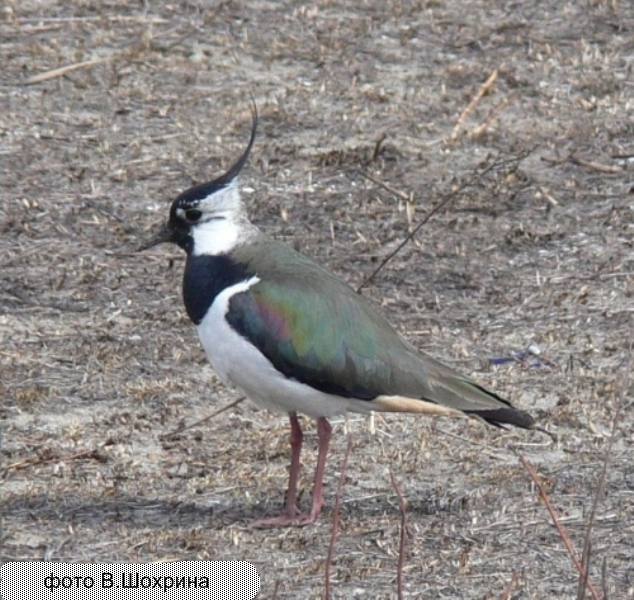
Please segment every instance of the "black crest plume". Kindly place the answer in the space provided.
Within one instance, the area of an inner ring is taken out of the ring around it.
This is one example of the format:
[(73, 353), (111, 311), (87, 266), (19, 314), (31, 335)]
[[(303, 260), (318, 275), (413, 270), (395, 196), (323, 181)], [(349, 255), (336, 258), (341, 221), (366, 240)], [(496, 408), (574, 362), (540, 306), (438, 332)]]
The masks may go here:
[(252, 100), (253, 121), (250, 140), (247, 147), (243, 153), (239, 158), (227, 172), (215, 180), (214, 183), (220, 187), (228, 185), (236, 178), (244, 166), (248, 159), (255, 140), (257, 130), (258, 118), (256, 103)]

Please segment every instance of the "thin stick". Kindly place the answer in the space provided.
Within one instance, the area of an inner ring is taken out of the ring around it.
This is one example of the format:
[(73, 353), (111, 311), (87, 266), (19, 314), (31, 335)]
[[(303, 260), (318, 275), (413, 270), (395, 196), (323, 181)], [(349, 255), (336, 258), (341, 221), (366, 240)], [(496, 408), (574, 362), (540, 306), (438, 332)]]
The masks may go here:
[(480, 179), (485, 175), (492, 170), (513, 162), (520, 162), (532, 153), (537, 147), (537, 145), (513, 158), (493, 163), (479, 173), (476, 173), (456, 189), (446, 194), (444, 197), (423, 219), (404, 239), (396, 248), (384, 258), (378, 266), (358, 287), (356, 291), (358, 293), (371, 282), (381, 269), (407, 244), (430, 219), (434, 215), (456, 198), (462, 191)]
[(546, 157), (540, 157), (540, 160), (549, 164), (556, 165), (560, 165), (565, 163), (569, 160), (569, 156), (564, 156), (566, 157), (562, 157), (554, 159)]
[(491, 124), (499, 115), (500, 113), (516, 100), (520, 96), (517, 94), (513, 94), (493, 108), (485, 120), (480, 125), (473, 129), (469, 135), (470, 138), (474, 139), (479, 137)]
[[(634, 322), (630, 328), (628, 356), (620, 392), (618, 405), (612, 422), (610, 438), (606, 449), (605, 456), (597, 490), (593, 502), (585, 535), (582, 562), (585, 566), (587, 574), (591, 550), (591, 536), (599, 501), (605, 491), (605, 484), (607, 475), (607, 471), (617, 430), (617, 427), (620, 420), (621, 411), (625, 404), (625, 396), (629, 387), (630, 373), (632, 358), (632, 350), (634, 343)], [(578, 596), (578, 600), (583, 600), (585, 586), (582, 587), (582, 579), (580, 576)], [(603, 570), (601, 575), (604, 577)]]
[(341, 504), (341, 495), (349, 458), (352, 447), (352, 437), (348, 435), (348, 441), (341, 472), (337, 488), (335, 504), (333, 511), (333, 516), (331, 536), (327, 556), (325, 568), (325, 600), (331, 600), (331, 581), (330, 577), (332, 560), (336, 538), (338, 531), (340, 506)]
[(510, 596), (511, 593), (517, 582), (517, 573), (513, 571), (512, 577), (509, 583), (505, 589), (501, 597), (500, 596), (500, 600), (509, 600)]
[(609, 173), (621, 173), (625, 170), (622, 167), (613, 165), (605, 165), (598, 163), (586, 160), (575, 154), (574, 154), (569, 157), (570, 161), (574, 164), (592, 169), (600, 172)]
[(180, 428), (169, 433), (163, 434), (157, 437), (162, 440), (167, 440), (185, 431), (203, 423), (209, 420), (227, 410), (237, 405), (246, 399), (246, 397), (241, 397), (222, 407), (211, 414), (189, 425), (184, 426)]
[[(121, 15), (119, 14), (108, 16), (102, 14), (97, 16), (47, 17), (43, 18), (39, 17), (19, 19), (21, 23), (29, 23), (35, 21), (39, 23), (67, 23), (96, 21), (106, 19), (110, 21), (135, 22), (150, 24), (166, 24), (171, 21), (158, 17), (152, 17), (144, 15), (139, 16), (129, 15)], [(26, 31), (30, 31), (28, 28)]]
[(74, 460), (84, 458), (93, 458), (97, 460), (104, 461), (104, 456), (99, 454), (97, 449), (90, 449), (68, 455), (54, 457), (25, 459), (8, 465), (5, 469), (5, 473), (12, 469), (18, 470), (41, 464)]
[(397, 570), (397, 596), (398, 600), (402, 600), (403, 596), (403, 571), (405, 556), (405, 545), (407, 528), (406, 513), (407, 505), (400, 486), (397, 481), (391, 469), (390, 470), (390, 477), (394, 488), (398, 497), (401, 516), (399, 551)]
[(476, 94), (459, 116), (449, 138), (450, 140), (454, 140), (458, 135), (459, 131), (467, 117), (472, 111), (486, 92), (488, 91), (496, 80), (499, 72), (495, 69), (486, 81), (480, 88)]
[(42, 73), (30, 77), (24, 81), (24, 85), (30, 85), (65, 75), (70, 72), (84, 68), (88, 68), (112, 60), (108, 57), (106, 58), (100, 58), (64, 66)]
[(584, 550), (582, 555), (581, 564), (583, 568), (583, 574), (579, 576), (578, 586), (577, 593), (577, 600), (584, 600), (589, 572), (589, 568), (591, 552), (591, 543), (589, 540), (586, 547), (584, 543)]
[[(576, 557), (572, 544), (564, 528), (560, 522), (556, 512), (551, 503), (548, 495), (542, 483), (537, 476), (533, 468), (527, 460), (520, 454), (519, 459), (537, 486), (539, 490), (540, 495), (544, 502), (549, 512), (555, 526), (572, 560), (580, 575), (584, 577), (584, 571), (583, 567)], [(587, 586), (591, 593), (594, 600), (600, 600), (599, 594), (588, 577)]]
[(406, 201), (410, 201), (410, 196), (406, 193), (402, 191), (396, 189), (390, 186), (384, 182), (380, 180), (375, 178), (369, 174), (362, 171), (358, 171), (361, 176), (369, 180), (378, 185), (399, 198)]

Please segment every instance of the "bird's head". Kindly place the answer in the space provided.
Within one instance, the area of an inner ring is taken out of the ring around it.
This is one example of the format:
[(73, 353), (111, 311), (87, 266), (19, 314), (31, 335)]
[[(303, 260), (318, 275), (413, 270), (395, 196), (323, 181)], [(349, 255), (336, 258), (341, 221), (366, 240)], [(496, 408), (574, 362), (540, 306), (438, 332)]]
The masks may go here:
[(237, 183), (238, 175), (247, 161), (256, 136), (257, 122), (257, 115), (254, 105), (253, 122), (250, 140), (246, 149), (240, 157), (227, 172), (214, 180), (196, 185), (181, 193), (172, 203), (168, 222), (149, 240), (138, 249), (144, 250), (164, 242), (172, 242), (184, 249), (189, 254), (220, 254), (228, 252), (236, 245), (243, 230), (249, 230), (254, 227), (249, 223), (241, 200)]

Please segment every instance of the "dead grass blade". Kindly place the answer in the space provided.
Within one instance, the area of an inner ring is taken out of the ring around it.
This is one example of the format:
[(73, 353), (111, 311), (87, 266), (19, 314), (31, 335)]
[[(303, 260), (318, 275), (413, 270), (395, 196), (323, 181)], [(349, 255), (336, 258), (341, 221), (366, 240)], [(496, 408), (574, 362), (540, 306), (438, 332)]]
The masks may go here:
[(376, 161), (380, 153), (381, 147), (387, 136), (386, 132), (382, 132), (376, 141), (371, 160), (370, 162), (372, 162)]
[[(495, 161), (481, 171), (474, 174), (466, 181), (455, 189), (445, 195), (441, 201), (413, 228), (399, 245), (390, 253), (385, 257), (375, 269), (357, 288), (357, 293), (360, 293), (363, 288), (367, 286), (382, 269), (409, 241), (413, 239), (420, 229), (437, 213), (455, 199), (464, 190), (478, 181), (485, 175), (491, 171), (497, 169), (514, 162), (519, 163), (535, 151), (537, 145), (519, 154), (513, 158)], [(400, 196), (401, 192), (390, 189), (390, 191)], [(362, 173), (362, 176), (372, 180), (373, 179)]]
[(391, 469), (389, 470), (392, 484), (398, 497), (401, 516), (399, 550), (397, 569), (397, 596), (398, 600), (402, 600), (403, 596), (403, 570), (405, 558), (405, 545), (407, 529), (407, 504), (402, 492), (402, 490), (395, 477)]
[(84, 68), (88, 68), (94, 66), (110, 61), (110, 57), (105, 58), (101, 58), (72, 64), (61, 67), (42, 73), (30, 77), (24, 81), (24, 85), (30, 85), (38, 83), (62, 76), (70, 72)]
[(11, 464), (6, 467), (3, 472), (3, 478), (9, 470), (18, 470), (41, 464), (57, 462), (66, 462), (72, 460), (76, 460), (84, 458), (91, 458), (103, 462), (106, 460), (105, 456), (99, 453), (98, 449), (90, 449), (68, 455), (49, 457), (41, 457), (22, 460)]
[(182, 427), (169, 433), (163, 434), (157, 437), (161, 440), (168, 440), (180, 433), (187, 430), (197, 426), (209, 420), (227, 410), (237, 405), (247, 398), (243, 396), (222, 407), (209, 415), (191, 424)]
[(622, 167), (614, 165), (606, 165), (586, 160), (576, 154), (572, 154), (568, 159), (574, 164), (588, 168), (599, 172), (608, 173), (621, 173), (625, 171)]
[(480, 88), (476, 94), (461, 113), (458, 118), (450, 136), (449, 135), (449, 140), (455, 140), (464, 122), (468, 116), (473, 110), (484, 95), (492, 86), (498, 77), (498, 72), (496, 68), (486, 81)]
[(469, 135), (470, 139), (476, 139), (480, 137), (497, 117), (511, 104), (517, 100), (519, 96), (518, 94), (513, 94), (507, 98), (492, 109), (489, 114), (482, 123), (471, 131)]
[[(587, 160), (575, 153), (573, 153), (563, 157), (555, 158), (541, 157), (540, 160), (552, 165), (560, 165), (569, 162), (582, 167), (605, 173), (621, 173), (625, 171), (623, 167), (615, 165), (607, 165)], [(614, 156), (611, 158), (618, 158), (618, 156)]]
[(386, 183), (376, 178), (369, 174), (362, 171), (358, 171), (361, 176), (371, 181), (397, 197), (403, 200), (408, 202), (412, 200), (412, 197), (405, 192), (396, 189), (392, 187)]
[(341, 472), (337, 488), (333, 515), (331, 536), (328, 550), (325, 568), (325, 600), (331, 600), (331, 574), (332, 558), (334, 554), (334, 550), (339, 524), (339, 516), (341, 501), (341, 496), (347, 468), (348, 462), (352, 447), (352, 437), (348, 435), (348, 441)]
[[(519, 455), (519, 460), (528, 472), (534, 482), (537, 486), (541, 497), (545, 504), (553, 522), (573, 562), (581, 577), (586, 577), (583, 566), (577, 558), (573, 547), (569, 537), (565, 529), (561, 524), (556, 512), (544, 487), (541, 481), (538, 477), (530, 463), (526, 460), (524, 456)], [(599, 594), (589, 578), (587, 580), (587, 587), (590, 591), (594, 600), (601, 600)]]
[[(584, 579), (587, 579), (588, 569), (591, 553), (591, 536), (599, 501), (604, 494), (608, 467), (612, 452), (615, 437), (622, 410), (625, 405), (626, 394), (629, 387), (630, 374), (632, 358), (632, 349), (634, 341), (634, 322), (630, 328), (628, 355), (623, 380), (621, 386), (617, 408), (612, 422), (610, 438), (606, 450), (599, 482), (588, 521), (584, 542), (584, 546), (582, 556), (582, 564), (585, 570), (585, 578), (580, 576), (577, 600), (583, 600), (585, 593)], [(604, 600), (607, 600), (606, 569), (606, 561), (604, 556), (602, 568), (602, 585), (604, 596)]]

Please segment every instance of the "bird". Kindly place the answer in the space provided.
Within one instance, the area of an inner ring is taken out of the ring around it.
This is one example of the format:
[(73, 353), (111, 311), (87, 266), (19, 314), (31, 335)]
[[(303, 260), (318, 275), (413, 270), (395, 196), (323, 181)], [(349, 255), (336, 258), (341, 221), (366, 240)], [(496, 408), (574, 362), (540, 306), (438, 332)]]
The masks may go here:
[[(281, 513), (253, 521), (255, 527), (302, 526), (315, 522), (324, 505), (323, 480), (332, 428), (328, 419), (345, 413), (400, 412), (439, 416), (471, 416), (500, 427), (511, 425), (526, 429), (535, 429), (535, 418), (478, 383), (424, 353), (403, 338), (379, 311), (341, 279), (287, 244), (269, 237), (249, 220), (237, 181), (255, 142), (258, 118), (254, 105), (250, 140), (244, 152), (223, 175), (183, 191), (172, 201), (167, 222), (138, 250), (144, 250), (165, 242), (177, 244), (186, 254), (182, 290), (185, 309), (196, 329), (210, 365), (225, 385), (234, 386), (259, 407), (288, 414), (290, 422), (291, 465), (284, 508)], [(298, 414), (317, 419), (318, 451), (310, 509), (302, 512), (298, 506), (298, 484), (303, 433)]]

